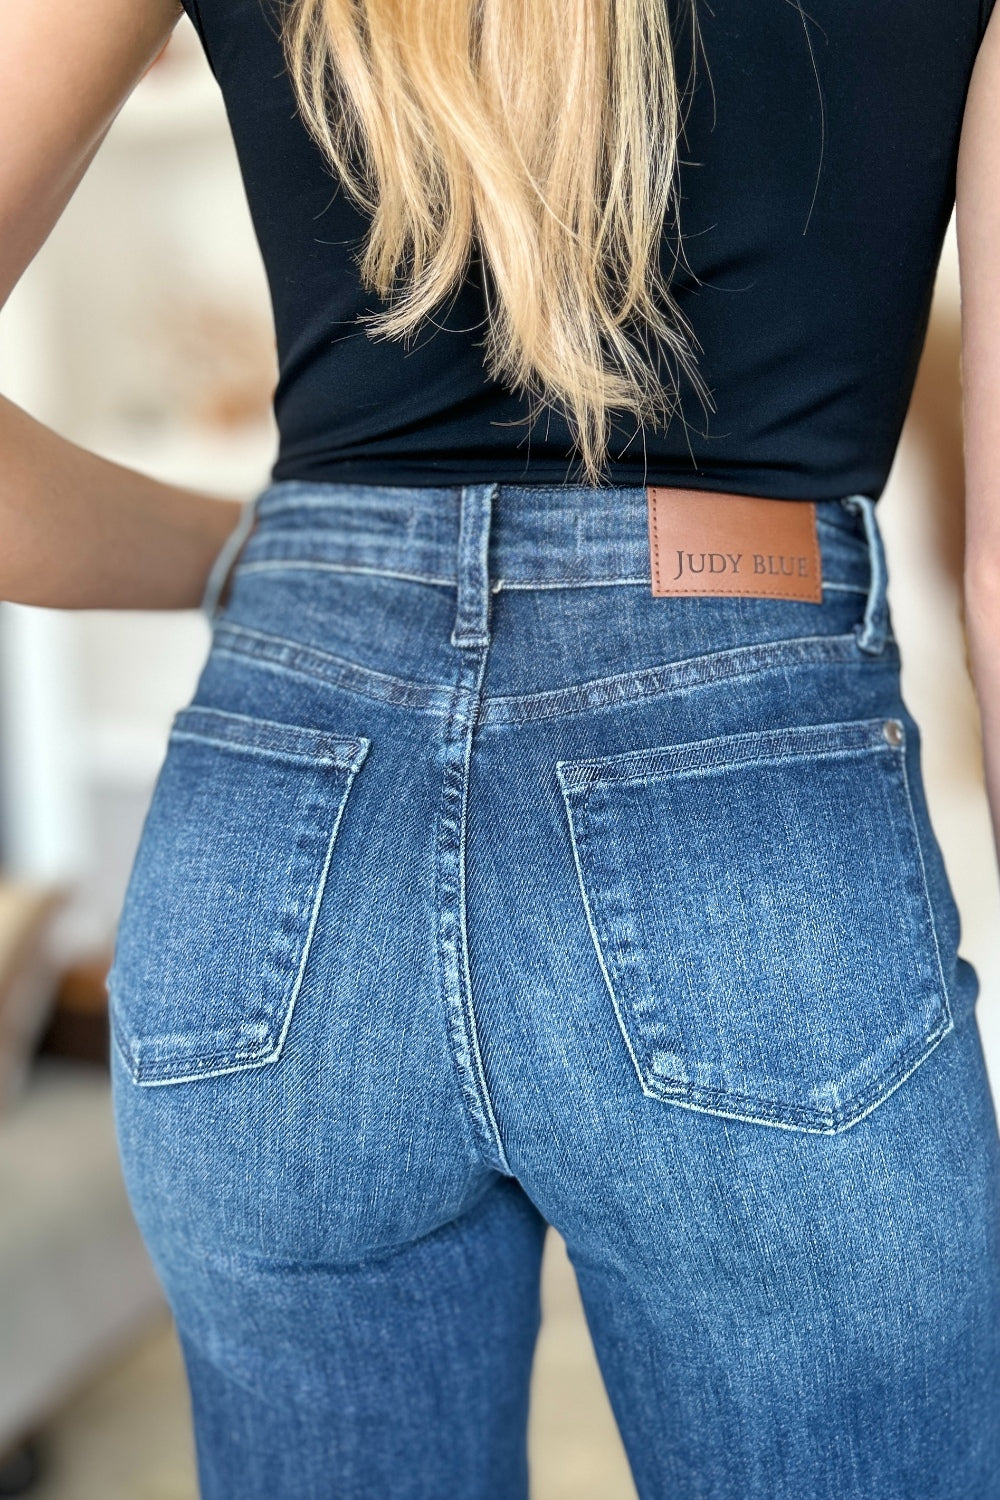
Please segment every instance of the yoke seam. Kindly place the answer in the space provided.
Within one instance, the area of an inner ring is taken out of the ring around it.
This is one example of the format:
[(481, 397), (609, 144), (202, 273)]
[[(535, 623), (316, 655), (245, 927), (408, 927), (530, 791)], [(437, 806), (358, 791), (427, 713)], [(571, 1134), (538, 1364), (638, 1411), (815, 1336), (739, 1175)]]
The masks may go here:
[[(804, 666), (856, 662), (862, 666), (873, 659), (859, 648), (855, 634), (833, 636), (799, 637), (739, 646), (625, 674), (597, 679), (536, 694), (498, 696), (484, 699), (480, 711), (481, 725), (516, 725), (577, 714), (661, 695), (691, 691), (721, 682), (732, 682), (768, 671), (782, 671)], [(886, 659), (895, 658), (894, 647)]]
[(216, 627), (211, 654), (248, 662), (263, 669), (285, 673), (391, 705), (453, 718), (455, 691), (469, 703), (474, 701), (477, 726), (513, 725), (577, 714), (659, 696), (691, 691), (723, 681), (733, 682), (768, 671), (792, 669), (798, 666), (855, 661), (860, 665), (896, 658), (898, 647), (891, 636), (879, 658), (859, 649), (856, 635), (797, 637), (741, 645), (626, 673), (593, 679), (536, 693), (483, 697), (464, 688), (451, 689), (445, 684), (419, 684), (373, 672), (370, 668), (342, 660), (321, 649), (222, 620)]

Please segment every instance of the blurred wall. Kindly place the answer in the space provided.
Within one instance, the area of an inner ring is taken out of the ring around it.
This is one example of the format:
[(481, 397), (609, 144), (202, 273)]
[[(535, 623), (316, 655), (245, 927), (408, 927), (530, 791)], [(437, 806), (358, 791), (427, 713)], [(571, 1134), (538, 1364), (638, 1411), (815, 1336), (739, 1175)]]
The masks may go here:
[(902, 654), (904, 695), (921, 728), (924, 772), (930, 810), (962, 916), (963, 938), (960, 951), (978, 967), (981, 984), (978, 1014), (995, 1096), (1000, 1102), (1000, 896), (997, 865), (984, 790), (978, 710), (968, 670), (962, 607), (961, 571), (964, 541), (964, 510), (960, 368), (960, 311), (957, 249), (952, 222), (940, 264), (927, 339), (905, 429), (887, 490), (879, 502), (879, 516), (886, 543), (890, 581), (890, 604)]
[[(127, 101), (71, 203), (0, 317), (0, 390), (74, 441), (172, 482), (231, 495), (249, 496), (265, 482), (277, 441), (269, 403), (277, 370), (269, 298), (222, 101), (190, 22), (183, 19), (161, 58)], [(51, 611), (0, 605), (0, 794), (4, 864), (13, 874), (74, 881), (78, 895), (61, 928), (68, 950), (100, 945), (111, 931), (172, 714), (190, 695), (208, 644), (207, 626), (198, 613)]]

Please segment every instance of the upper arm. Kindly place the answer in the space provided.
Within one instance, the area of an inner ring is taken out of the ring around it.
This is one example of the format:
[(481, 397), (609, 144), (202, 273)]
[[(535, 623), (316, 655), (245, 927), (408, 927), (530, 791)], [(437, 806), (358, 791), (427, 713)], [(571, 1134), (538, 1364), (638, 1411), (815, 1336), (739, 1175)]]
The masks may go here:
[(967, 577), (979, 567), (994, 575), (1000, 561), (1000, 6), (996, 4), (979, 50), (968, 93), (959, 151), (956, 218), (961, 282), (963, 415), (965, 432)]
[(0, 306), (42, 244), (77, 185), (122, 104), (165, 43), (182, 12), (180, 0), (6, 0), (0, 7)]

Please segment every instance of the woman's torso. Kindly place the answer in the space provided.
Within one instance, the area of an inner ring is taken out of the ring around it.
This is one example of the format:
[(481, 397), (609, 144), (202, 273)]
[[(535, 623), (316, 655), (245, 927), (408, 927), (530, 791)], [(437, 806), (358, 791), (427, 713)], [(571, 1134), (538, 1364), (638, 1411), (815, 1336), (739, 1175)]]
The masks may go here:
[[(627, 416), (615, 422), (609, 449), (609, 484), (661, 484), (808, 499), (881, 493), (891, 466), (919, 360), (942, 241), (954, 201), (956, 159), (966, 90), (991, 0), (811, 0), (807, 13), (792, 0), (718, 0), (712, 8), (700, 0), (701, 45), (682, 146), (680, 223), (688, 269), (674, 276), (675, 294), (701, 345), (699, 364), (715, 405), (708, 413), (687, 389), (683, 413), (664, 430), (641, 429)], [(528, 403), (488, 378), (483, 361), (485, 305), (475, 261), (464, 284), (411, 344), (371, 338), (356, 318), (382, 304), (360, 282), (356, 259), (368, 221), (343, 193), (298, 116), (279, 41), (276, 0), (185, 0), (223, 92), (271, 290), (280, 372), (274, 401), (281, 444), (271, 478), (419, 485), (484, 482), (567, 483), (580, 476), (568, 425), (553, 409), (528, 426)], [(690, 22), (679, 7), (674, 29), (682, 82), (691, 53)], [(664, 236), (664, 265), (673, 263), (673, 247)]]

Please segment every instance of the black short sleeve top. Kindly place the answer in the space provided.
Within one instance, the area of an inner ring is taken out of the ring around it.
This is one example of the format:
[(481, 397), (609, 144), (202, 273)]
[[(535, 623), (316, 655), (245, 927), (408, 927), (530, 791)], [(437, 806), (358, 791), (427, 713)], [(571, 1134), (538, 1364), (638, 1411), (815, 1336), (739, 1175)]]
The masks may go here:
[[(882, 491), (894, 456), (925, 335), (935, 274), (953, 203), (961, 120), (972, 68), (994, 0), (696, 0), (701, 41), (682, 144), (680, 225), (689, 269), (674, 277), (675, 293), (701, 344), (699, 365), (715, 406), (707, 415), (690, 390), (684, 393), (684, 420), (644, 431), (625, 413), (613, 425), (609, 484), (671, 484), (813, 500)], [(527, 402), (490, 379), (483, 364), (485, 301), (475, 256), (465, 283), (411, 343), (371, 338), (356, 318), (380, 303), (360, 282), (356, 260), (367, 222), (343, 192), (299, 118), (280, 46), (275, 0), (185, 0), (224, 98), (271, 292), (279, 365), (274, 407), (281, 442), (271, 478), (437, 485), (480, 482), (567, 483), (581, 478), (565, 419), (550, 409), (529, 426)], [(672, 21), (682, 79), (691, 50), (690, 18), (683, 4)], [(664, 267), (674, 263), (665, 234)]]

